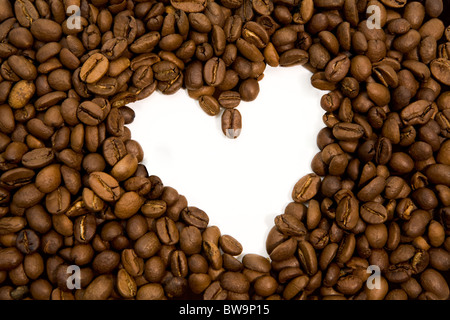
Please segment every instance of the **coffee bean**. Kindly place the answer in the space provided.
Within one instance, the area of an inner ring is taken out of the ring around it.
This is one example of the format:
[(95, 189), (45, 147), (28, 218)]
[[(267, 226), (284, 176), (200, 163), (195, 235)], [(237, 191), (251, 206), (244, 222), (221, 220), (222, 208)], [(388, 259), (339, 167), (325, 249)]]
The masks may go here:
[(309, 279), (306, 275), (302, 275), (295, 278), (288, 283), (283, 292), (283, 297), (288, 300), (291, 299), (297, 295), (300, 291), (304, 289), (307, 284), (309, 280)]
[(47, 19), (37, 19), (31, 23), (31, 27), (30, 30), (34, 37), (39, 40), (46, 42), (59, 41), (62, 35), (62, 30), (61, 25), (54, 21)]
[(17, 248), (13, 247), (7, 247), (9, 248), (4, 248), (0, 249), (0, 257), (3, 259), (0, 259), (0, 270), (8, 271), (13, 269), (19, 265), (23, 260), (23, 256), (22, 255)]
[(313, 247), (308, 241), (300, 241), (298, 245), (298, 253), (300, 262), (302, 266), (308, 275), (313, 275), (317, 272), (318, 266), (317, 256)]
[(387, 219), (387, 211), (385, 207), (381, 204), (374, 202), (369, 202), (362, 204), (360, 212), (361, 216), (367, 223), (374, 224), (384, 223)]
[(337, 82), (343, 79), (346, 75), (350, 67), (350, 60), (347, 56), (343, 55), (340, 55), (328, 63), (325, 69), (325, 77), (328, 81)]
[(263, 55), (260, 51), (257, 46), (247, 41), (242, 38), (238, 38), (236, 41), (236, 45), (238, 50), (244, 57), (253, 62), (263, 61), (264, 60), (264, 56)]
[(297, 202), (301, 203), (305, 202), (314, 197), (317, 193), (320, 187), (320, 183), (321, 181), (320, 177), (315, 174), (309, 174), (300, 179), (296, 184), (293, 191), (292, 196), (293, 200)]
[[(229, 90), (231, 91), (225, 91), (220, 94), (218, 98), (219, 105), (227, 109), (231, 109), (237, 107), (240, 103), (241, 99), (241, 95), (239, 92), (233, 91)], [(241, 90), (249, 90), (244, 88)], [(247, 98), (248, 100), (248, 95)]]
[(85, 290), (82, 299), (85, 300), (103, 300), (107, 298), (111, 293), (114, 288), (113, 277), (109, 275), (100, 275), (93, 280)]
[(240, 135), (242, 127), (242, 121), (240, 113), (237, 109), (226, 109), (222, 115), (222, 130), (225, 136), (226, 136), (231, 139), (235, 139)]
[(235, 239), (232, 236), (228, 235), (222, 235), (219, 240), (219, 243), (222, 250), (227, 253), (231, 255), (237, 256), (237, 255), (241, 254), (241, 253), (243, 249), (242, 245)]
[(240, 98), (244, 101), (251, 101), (255, 100), (259, 93), (260, 89), (258, 82), (254, 79), (246, 79), (246, 80), (242, 82), (239, 88), (239, 90)]
[(291, 49), (287, 51), (286, 51), (281, 54), (279, 58), (279, 62), (280, 66), (285, 66), (283, 67), (299, 65), (304, 65), (308, 62), (309, 54), (305, 50), (299, 49)]
[(106, 201), (114, 201), (119, 199), (120, 195), (119, 185), (117, 181), (111, 176), (105, 173), (101, 172), (94, 172), (89, 175), (89, 184), (91, 189), (102, 199)]
[(171, 0), (171, 4), (177, 9), (187, 12), (200, 12), (204, 10), (206, 6), (206, 1), (200, 0), (202, 1), (182, 0)]
[(9, 188), (15, 188), (20, 187), (29, 183), (34, 176), (35, 175), (34, 171), (26, 168), (14, 168), (16, 169), (12, 169), (5, 172), (0, 176), (0, 180), (1, 184)]
[(220, 102), (215, 99), (214, 97), (205, 95), (199, 98), (199, 104), (203, 111), (207, 114), (211, 116), (214, 116), (220, 113)]
[(444, 300), (448, 298), (449, 294), (449, 289), (447, 284), (440, 273), (432, 269), (427, 269), (421, 274), (420, 282), (423, 288), (427, 291), (431, 292), (436, 295), (440, 299)]
[(269, 36), (263, 26), (253, 21), (248, 21), (242, 28), (241, 34), (242, 34), (243, 39), (261, 49), (262, 48), (266, 47), (269, 41)]
[(398, 37), (393, 41), (393, 45), (395, 49), (403, 53), (405, 53), (414, 48), (420, 43), (421, 36), (420, 36), (419, 32), (414, 29), (411, 29), (406, 33)]
[(13, 72), (18, 75), (21, 79), (30, 81), (36, 79), (37, 75), (37, 70), (36, 68), (31, 61), (26, 58), (22, 56), (13, 55), (8, 58), (8, 63)]
[(35, 93), (36, 87), (34, 83), (26, 80), (21, 80), (14, 85), (10, 91), (8, 101), (10, 105), (13, 109), (19, 109), (24, 107), (29, 101)]
[(337, 139), (342, 140), (352, 140), (359, 139), (364, 133), (363, 134), (363, 129), (360, 125), (352, 123), (337, 123), (333, 128), (333, 134)]
[(131, 298), (135, 296), (137, 292), (137, 286), (135, 281), (133, 277), (124, 269), (120, 269), (117, 276), (117, 289), (120, 295), (125, 298)]
[(226, 290), (233, 291), (231, 292), (243, 293), (248, 291), (249, 287), (249, 283), (247, 279), (243, 274), (234, 272), (225, 272), (221, 277), (220, 282), (221, 286)]
[(210, 58), (205, 64), (203, 71), (203, 76), (206, 83), (210, 86), (217, 86), (221, 84), (224, 79), (225, 75), (225, 64), (223, 60), (219, 58)]
[(181, 213), (181, 218), (189, 225), (195, 226), (196, 227), (200, 229), (203, 229), (207, 227), (209, 220), (209, 218), (205, 212), (195, 207), (190, 206), (183, 209)]
[(188, 227), (183, 228), (180, 233), (180, 240), (179, 238), (181, 248), (187, 255), (191, 255), (200, 253), (202, 246), (202, 236), (200, 231), (201, 230), (196, 227), (192, 226), (188, 226)]
[(87, 83), (94, 83), (101, 79), (105, 75), (108, 70), (109, 66), (109, 61), (105, 56), (100, 53), (96, 53), (87, 59), (82, 66), (80, 72), (80, 79)]
[[(127, 192), (122, 195), (117, 201), (115, 207), (114, 214), (117, 218), (122, 219), (127, 219), (137, 213), (144, 202), (144, 199), (135, 192), (131, 191), (132, 192)], [(113, 189), (109, 189), (108, 194), (113, 195), (115, 186), (112, 187)], [(102, 184), (106, 181), (102, 180)], [(95, 193), (95, 189), (91, 186), (94, 191)], [(99, 197), (102, 196), (98, 193)], [(106, 190), (102, 190), (103, 193)], [(102, 178), (100, 177), (99, 181)], [(109, 188), (111, 187), (109, 184)], [(107, 201), (106, 199), (103, 200)]]
[(404, 123), (407, 125), (423, 124), (427, 122), (432, 116), (436, 109), (436, 105), (425, 100), (419, 100), (409, 105), (404, 109), (402, 110), (401, 117)]
[(18, 190), (16, 192), (12, 198), (12, 202), (19, 207), (24, 208), (29, 208), (34, 206), (38, 204), (44, 198), (45, 194), (38, 190), (35, 184), (31, 183), (23, 186)]
[[(358, 209), (358, 203), (356, 199), (353, 195), (349, 195), (344, 197), (340, 200), (336, 209), (336, 221), (339, 226), (340, 227), (346, 230), (350, 230), (355, 227), (359, 218)], [(361, 213), (362, 216), (362, 210)]]
[(279, 231), (288, 236), (300, 236), (306, 234), (306, 229), (303, 223), (298, 219), (295, 216), (287, 214), (282, 214), (284, 215), (278, 215), (275, 219), (275, 224), (277, 227)]

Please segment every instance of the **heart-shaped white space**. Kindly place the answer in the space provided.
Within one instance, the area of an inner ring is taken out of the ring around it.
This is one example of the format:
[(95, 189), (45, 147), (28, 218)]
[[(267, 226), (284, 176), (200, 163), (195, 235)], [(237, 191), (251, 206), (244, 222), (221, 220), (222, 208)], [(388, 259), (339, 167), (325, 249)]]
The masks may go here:
[(291, 200), (292, 188), (299, 178), (311, 171), (311, 160), (319, 150), (316, 144), (317, 133), (324, 127), (322, 120), (323, 111), (319, 105), (323, 92), (312, 87), (310, 83), (311, 73), (300, 66), (285, 68), (266, 68), (264, 79), (260, 81), (260, 93), (255, 101), (241, 102), (238, 108), (242, 115), (243, 128), (240, 136), (234, 140), (226, 138), (221, 131), (221, 117), (209, 117), (200, 108), (197, 101), (190, 98), (185, 90), (180, 90), (174, 95), (166, 96), (156, 92), (146, 99), (132, 105), (137, 117), (129, 127), (132, 133), (132, 139), (137, 140), (144, 150), (144, 162), (150, 174), (158, 175), (165, 185), (173, 187), (188, 199), (188, 204), (204, 210), (210, 218), (210, 225), (217, 225), (223, 234), (228, 234), (236, 238), (244, 247), (243, 253), (254, 253), (266, 256), (265, 243), (267, 235), (274, 223), (274, 217), (284, 212), (284, 208)]

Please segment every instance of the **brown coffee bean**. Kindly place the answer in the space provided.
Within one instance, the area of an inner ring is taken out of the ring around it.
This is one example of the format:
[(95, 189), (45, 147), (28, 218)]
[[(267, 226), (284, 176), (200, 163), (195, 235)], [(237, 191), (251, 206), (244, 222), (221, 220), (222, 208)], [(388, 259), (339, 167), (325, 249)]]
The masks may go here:
[(120, 269), (117, 275), (117, 282), (116, 286), (119, 293), (122, 297), (127, 298), (127, 299), (132, 298), (136, 295), (137, 291), (137, 286), (135, 281), (133, 277), (124, 269)]
[(448, 298), (449, 294), (449, 290), (448, 286), (446, 282), (443, 278), (442, 275), (435, 270), (431, 269), (427, 269), (422, 273), (420, 278), (420, 282), (423, 288), (427, 291), (431, 292), (436, 295), (440, 299), (444, 300)]
[(328, 81), (337, 82), (341, 80), (346, 76), (348, 71), (349, 71), (350, 65), (350, 59), (345, 55), (340, 55), (332, 60), (328, 63), (325, 69), (325, 77)]
[(294, 187), (292, 195), (293, 200), (297, 202), (302, 203), (307, 201), (314, 197), (319, 190), (321, 181), (320, 177), (314, 174), (310, 174), (305, 176), (298, 181)]
[(376, 177), (373, 179), (364, 187), (358, 192), (357, 196), (359, 200), (367, 202), (372, 200), (383, 191), (386, 185), (386, 180), (382, 177)]
[(349, 295), (354, 294), (360, 290), (363, 284), (363, 280), (358, 277), (354, 275), (350, 274), (351, 275), (344, 276), (339, 278), (336, 284), (336, 289), (340, 292), (344, 294), (348, 294)]
[[(144, 202), (144, 199), (137, 193), (132, 191), (125, 193), (118, 199), (116, 205), (115, 203), (114, 215), (120, 219), (127, 219), (137, 213)], [(95, 191), (91, 184), (91, 188)], [(104, 190), (100, 191), (104, 193)], [(102, 197), (99, 193), (99, 197)], [(103, 200), (107, 201), (106, 199)]]
[(443, 249), (439, 248), (432, 248), (429, 250), (430, 258), (430, 265), (435, 269), (442, 271), (446, 271), (449, 269), (449, 265), (450, 259), (449, 261), (450, 256), (449, 256), (448, 252)]
[(181, 217), (185, 223), (196, 227), (200, 229), (204, 229), (208, 226), (209, 220), (209, 218), (207, 214), (203, 211), (202, 210), (192, 206), (188, 207), (186, 207), (182, 210), (181, 215)]
[(99, 123), (103, 121), (104, 117), (104, 112), (100, 106), (93, 102), (89, 101), (85, 101), (78, 106), (77, 111), (77, 116), (80, 121), (87, 125), (92, 126), (98, 125)]
[(231, 139), (235, 139), (236, 138), (240, 135), (242, 127), (242, 121), (240, 113), (237, 109), (226, 109), (222, 115), (222, 130), (224, 134), (224, 135)]
[(26, 80), (22, 80), (13, 85), (9, 95), (8, 102), (12, 109), (19, 109), (24, 107), (30, 100), (36, 91), (36, 87), (34, 83)]
[(306, 234), (306, 229), (303, 223), (298, 219), (295, 216), (287, 214), (282, 214), (284, 215), (279, 215), (275, 217), (275, 224), (279, 231), (288, 236), (301, 236)]
[[(231, 91), (225, 91), (220, 94), (218, 98), (219, 105), (227, 109), (231, 109), (237, 107), (240, 103), (241, 99), (241, 95), (239, 92), (230, 90)], [(243, 88), (241, 84), (240, 91), (241, 89), (246, 91), (246, 97), (247, 99), (251, 99), (254, 98), (248, 95), (252, 94), (250, 90), (253, 88), (246, 88), (247, 85), (247, 87), (251, 87), (251, 85), (247, 84)], [(248, 101), (250, 100), (245, 100)]]
[(206, 7), (207, 4), (206, 1), (200, 0), (202, 1), (196, 1), (176, 0), (171, 0), (171, 3), (174, 8), (187, 12), (199, 12), (203, 11)]
[(120, 195), (119, 185), (117, 181), (111, 176), (105, 173), (101, 172), (94, 172), (89, 175), (89, 184), (91, 189), (102, 199), (106, 201), (115, 201), (119, 199)]
[(202, 246), (202, 238), (200, 230), (196, 227), (192, 226), (188, 226), (188, 227), (183, 228), (180, 233), (180, 246), (183, 251), (184, 252), (188, 255), (192, 255), (200, 253)]
[(207, 114), (211, 116), (214, 116), (220, 113), (220, 105), (218, 101), (214, 97), (205, 95), (199, 98), (199, 104), (203, 111)]
[(21, 217), (2, 217), (4, 218), (0, 218), (0, 234), (4, 235), (7, 234), (14, 233), (18, 232), (24, 228), (26, 224), (26, 221)]
[(13, 72), (22, 79), (25, 80), (31, 81), (37, 78), (37, 70), (35, 66), (34, 66), (32, 62), (23, 56), (22, 56), (13, 55), (8, 58), (8, 63)]
[(298, 244), (298, 253), (300, 262), (302, 266), (308, 275), (313, 275), (317, 272), (318, 268), (318, 263), (316, 254), (314, 249), (312, 245), (307, 241), (300, 241)]
[(44, 168), (37, 174), (36, 179), (36, 186), (40, 191), (45, 193), (49, 193), (55, 190), (61, 183), (61, 178), (60, 165), (54, 164)]
[(134, 250), (137, 256), (142, 258), (144, 259), (148, 258), (152, 256), (158, 252), (161, 246), (161, 244), (157, 236), (154, 232), (148, 232), (141, 237), (135, 242), (134, 246)]
[[(336, 210), (336, 221), (338, 226), (346, 230), (350, 230), (355, 227), (359, 218), (359, 214), (358, 213), (359, 209), (358, 207), (358, 203), (356, 199), (353, 195), (349, 195), (342, 198), (338, 203)], [(362, 210), (361, 213), (362, 216)]]
[(239, 88), (239, 90), (240, 98), (244, 101), (251, 101), (255, 100), (258, 95), (260, 90), (259, 85), (257, 80), (253, 79), (245, 79), (241, 84)]
[(16, 205), (21, 208), (30, 208), (39, 203), (44, 198), (45, 194), (38, 190), (35, 184), (31, 183), (24, 186), (17, 190), (12, 198), (12, 202)]
[(403, 53), (407, 53), (409, 51), (414, 49), (420, 43), (421, 37), (419, 32), (413, 28), (404, 34), (396, 38), (393, 42), (393, 47), (397, 50)]
[(410, 172), (413, 168), (414, 167), (414, 163), (410, 156), (405, 153), (399, 152), (395, 152), (397, 153), (393, 153), (390, 161), (389, 164), (393, 171), (402, 174)]
[(112, 275), (108, 274), (109, 275), (101, 275), (95, 278), (89, 285), (85, 290), (83, 296), (82, 295), (83, 300), (104, 300), (108, 298), (111, 294), (114, 288), (114, 284)]
[(363, 129), (360, 125), (352, 123), (337, 123), (333, 128), (333, 134), (337, 139), (346, 141), (347, 140), (352, 140), (359, 139), (364, 134)]
[(13, 269), (19, 265), (23, 260), (23, 256), (16, 247), (8, 247), (8, 248), (4, 248), (0, 249), (0, 257), (2, 258), (0, 264), (0, 270), (4, 271), (2, 270), (8, 271)]
[(30, 30), (34, 37), (39, 40), (46, 42), (59, 41), (62, 35), (62, 30), (61, 25), (54, 21), (47, 19), (37, 19), (31, 23), (31, 27)]
[(156, 222), (156, 229), (158, 236), (163, 244), (169, 245), (173, 245), (179, 242), (179, 233), (174, 221), (166, 217), (165, 217), (157, 219)]
[(243, 293), (248, 291), (250, 285), (247, 279), (243, 274), (234, 272), (226, 272), (222, 274), (220, 281), (221, 286), (226, 290), (227, 290), (238, 293)]
[(303, 290), (308, 283), (309, 282), (309, 278), (305, 275), (301, 275), (291, 280), (285, 288), (283, 292), (283, 298), (288, 299), (288, 300), (293, 298), (302, 290)]
[(1, 185), (5, 186), (9, 188), (17, 188), (29, 183), (34, 176), (35, 175), (34, 171), (26, 168), (16, 168), (7, 171), (3, 173), (0, 177), (0, 179)]
[(387, 211), (385, 207), (381, 204), (374, 202), (368, 202), (361, 205), (360, 213), (365, 222), (372, 224), (376, 224), (383, 223), (387, 220)]
[(210, 86), (217, 86), (221, 84), (224, 79), (225, 75), (225, 64), (223, 60), (219, 58), (210, 58), (205, 64), (203, 71), (203, 76), (206, 83)]
[(144, 263), (143, 259), (137, 256), (136, 252), (132, 249), (124, 249), (121, 254), (121, 262), (127, 272), (132, 276), (136, 277), (141, 275), (144, 271)]

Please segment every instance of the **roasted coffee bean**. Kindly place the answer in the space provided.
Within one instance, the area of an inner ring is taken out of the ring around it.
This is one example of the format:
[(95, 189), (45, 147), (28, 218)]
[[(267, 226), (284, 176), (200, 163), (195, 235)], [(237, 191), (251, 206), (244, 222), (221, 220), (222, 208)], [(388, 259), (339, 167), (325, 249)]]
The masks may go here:
[(226, 109), (222, 115), (222, 130), (224, 134), (224, 135), (231, 139), (235, 139), (240, 135), (242, 127), (242, 121), (240, 112), (236, 109)]
[(219, 114), (221, 105), (219, 101), (213, 97), (212, 96), (204, 95), (199, 98), (199, 104), (203, 111), (207, 114), (211, 116), (215, 116), (215, 115)]
[(120, 195), (119, 185), (117, 181), (111, 176), (105, 173), (101, 172), (94, 172), (89, 175), (89, 184), (91, 189), (102, 199), (106, 201), (114, 201), (119, 199)]
[(100, 53), (96, 53), (88, 58), (84, 63), (81, 68), (80, 73), (80, 79), (87, 83), (94, 83), (101, 79), (105, 75), (108, 70), (109, 66), (109, 61), (105, 56)]
[(77, 115), (79, 120), (85, 124), (90, 126), (94, 126), (99, 124), (103, 119), (104, 113), (101, 107), (95, 103), (93, 102), (87, 101), (80, 104), (77, 109)]
[(201, 0), (199, 1), (195, 1), (175, 0), (171, 0), (171, 4), (177, 9), (187, 12), (199, 12), (203, 11), (206, 7), (207, 4), (206, 1)]
[(223, 60), (219, 58), (210, 58), (205, 64), (203, 71), (203, 76), (206, 83), (210, 86), (217, 86), (221, 84), (224, 79), (225, 75), (225, 64)]
[(24, 80), (28, 80), (28, 81), (36, 79), (37, 75), (37, 70), (35, 66), (34, 66), (32, 62), (23, 56), (22, 56), (13, 55), (8, 58), (8, 63), (13, 72), (22, 79)]
[(8, 271), (13, 269), (19, 265), (23, 260), (23, 256), (19, 250), (17, 248), (13, 247), (7, 247), (9, 248), (4, 248), (0, 249), (0, 257), (3, 259), (0, 259), (0, 270), (4, 271)]
[[(233, 91), (229, 90), (231, 91), (225, 91), (220, 94), (218, 98), (219, 105), (227, 109), (231, 109), (236, 107), (240, 104), (241, 98), (241, 96), (239, 92)], [(251, 99), (253, 97), (247, 97), (248, 93), (247, 93), (249, 89), (245, 89), (245, 87), (241, 90), (246, 90), (246, 97)]]
[(313, 275), (317, 272), (318, 266), (317, 256), (313, 247), (308, 241), (300, 241), (298, 245), (298, 254), (300, 262), (302, 266), (308, 275)]
[[(338, 203), (336, 210), (336, 221), (338, 226), (346, 230), (350, 230), (354, 228), (358, 222), (359, 216), (358, 212), (359, 210), (358, 206), (358, 202), (353, 195), (349, 195), (342, 198)], [(361, 213), (362, 216), (362, 210)]]
[(361, 138), (364, 134), (363, 129), (360, 125), (352, 123), (337, 123), (333, 128), (333, 134), (337, 139), (342, 140), (353, 140)]
[(282, 214), (284, 215), (278, 215), (275, 219), (275, 224), (279, 231), (288, 236), (298, 236), (305, 235), (306, 233), (306, 229), (303, 223), (298, 219), (295, 216), (287, 214)]
[(259, 85), (257, 80), (253, 79), (245, 79), (241, 84), (239, 88), (239, 90), (240, 98), (244, 101), (251, 101), (255, 100), (259, 93), (260, 89)]
[(449, 294), (449, 290), (448, 285), (442, 275), (436, 271), (432, 269), (427, 269), (421, 274), (420, 282), (424, 290), (428, 291), (436, 295), (440, 299), (444, 300), (448, 298)]
[(181, 214), (181, 218), (189, 225), (195, 226), (196, 227), (200, 229), (203, 229), (207, 227), (209, 220), (209, 218), (206, 213), (202, 210), (191, 206), (192, 207), (187, 207), (182, 210)]
[(371, 224), (376, 224), (383, 223), (387, 220), (387, 216), (388, 217), (386, 208), (381, 204), (374, 202), (368, 202), (361, 205), (360, 214), (364, 221)]
[(337, 82), (341, 80), (346, 76), (348, 71), (349, 71), (350, 65), (350, 60), (347, 56), (343, 55), (340, 55), (328, 63), (325, 69), (325, 76), (328, 81)]
[(131, 192), (127, 192), (122, 195), (118, 200), (115, 206), (114, 213), (115, 216), (120, 219), (127, 219), (131, 217), (139, 211), (145, 200), (137, 193), (132, 191)]

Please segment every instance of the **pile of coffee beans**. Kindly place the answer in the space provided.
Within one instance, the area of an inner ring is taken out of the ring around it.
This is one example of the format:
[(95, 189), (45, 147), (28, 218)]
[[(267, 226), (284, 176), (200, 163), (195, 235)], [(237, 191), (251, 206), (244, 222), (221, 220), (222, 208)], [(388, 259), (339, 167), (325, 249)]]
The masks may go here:
[[(446, 26), (443, 0), (128, 0), (0, 0), (0, 299), (85, 299), (290, 299), (313, 300), (450, 299), (450, 28)], [(223, 133), (230, 138), (238, 138), (243, 123), (238, 108), (240, 101), (255, 101), (265, 67), (302, 65), (312, 72), (311, 85), (328, 92), (321, 99), (324, 127), (317, 135), (318, 152), (311, 162), (312, 171), (294, 184), (292, 200), (276, 218), (266, 240), (267, 257), (244, 252), (240, 242), (209, 223), (208, 215), (143, 166), (144, 152), (127, 127), (136, 116), (129, 105), (158, 91), (169, 96), (183, 87), (208, 115), (221, 116)]]

